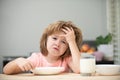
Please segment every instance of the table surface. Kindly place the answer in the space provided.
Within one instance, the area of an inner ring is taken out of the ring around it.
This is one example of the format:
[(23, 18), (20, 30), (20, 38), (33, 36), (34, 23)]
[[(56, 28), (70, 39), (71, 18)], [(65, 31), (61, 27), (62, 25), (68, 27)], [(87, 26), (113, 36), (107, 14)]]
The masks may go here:
[(82, 76), (81, 74), (69, 73), (64, 73), (53, 75), (35, 75), (31, 73), (20, 73), (22, 74), (8, 75), (4, 74), (0, 74), (0, 80), (120, 80), (120, 75), (108, 76), (97, 75), (87, 76)]

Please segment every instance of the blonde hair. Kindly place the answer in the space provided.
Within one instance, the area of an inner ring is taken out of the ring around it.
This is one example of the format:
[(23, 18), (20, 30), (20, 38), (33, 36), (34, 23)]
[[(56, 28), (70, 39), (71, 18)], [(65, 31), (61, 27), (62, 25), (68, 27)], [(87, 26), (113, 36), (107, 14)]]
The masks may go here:
[[(47, 48), (47, 44), (46, 46), (48, 36), (49, 36), (57, 32), (63, 31), (61, 30), (66, 27), (71, 28), (73, 28), (75, 34), (76, 42), (77, 45), (79, 49), (80, 49), (80, 48), (82, 41), (82, 34), (81, 30), (77, 27), (70, 21), (58, 21), (49, 25), (48, 26), (43, 33), (40, 41), (40, 50), (42, 54), (46, 56), (48, 53)], [(69, 47), (62, 56), (63, 57), (70, 56), (71, 54)]]

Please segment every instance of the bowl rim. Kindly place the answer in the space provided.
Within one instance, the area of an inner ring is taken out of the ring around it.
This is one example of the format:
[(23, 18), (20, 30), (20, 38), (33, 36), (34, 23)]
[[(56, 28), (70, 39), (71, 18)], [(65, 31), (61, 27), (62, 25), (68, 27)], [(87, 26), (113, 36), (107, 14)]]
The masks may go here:
[(35, 69), (31, 70), (34, 74), (42, 74), (40, 75), (45, 74), (56, 74), (60, 73), (64, 71), (64, 67), (36, 67)]
[(45, 69), (43, 70), (47, 69), (45, 70), (52, 69), (64, 69), (64, 67), (36, 67), (35, 69), (39, 70), (42, 69), (42, 70)]
[(116, 64), (99, 64), (95, 66), (101, 67), (99, 66), (104, 67), (120, 67), (120, 65)]

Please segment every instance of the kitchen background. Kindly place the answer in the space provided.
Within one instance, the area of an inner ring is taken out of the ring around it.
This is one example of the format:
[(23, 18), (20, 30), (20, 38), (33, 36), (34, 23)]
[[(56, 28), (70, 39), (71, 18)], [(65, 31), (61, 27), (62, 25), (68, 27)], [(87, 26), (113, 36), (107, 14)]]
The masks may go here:
[(60, 20), (70, 20), (74, 22), (78, 27), (80, 27), (83, 33), (83, 39), (86, 40), (95, 40), (96, 37), (100, 35), (105, 35), (108, 33), (107, 22), (107, 13), (106, 6), (107, 8), (106, 0), (0, 0), (0, 72), (2, 72), (4, 58), (10, 59), (9, 58), (9, 56), (13, 56), (13, 58), (17, 56), (22, 56), (26, 57), (30, 55), (30, 53), (39, 51), (39, 41), (44, 29), (48, 26), (47, 25), (55, 21)]

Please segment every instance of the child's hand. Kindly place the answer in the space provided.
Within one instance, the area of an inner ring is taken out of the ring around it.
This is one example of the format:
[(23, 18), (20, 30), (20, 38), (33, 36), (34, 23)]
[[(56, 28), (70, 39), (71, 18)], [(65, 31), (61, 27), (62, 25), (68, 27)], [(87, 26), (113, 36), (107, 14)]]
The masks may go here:
[(26, 71), (30, 70), (34, 68), (33, 65), (34, 64), (32, 64), (27, 60), (24, 58), (19, 58), (15, 60), (15, 62), (19, 67), (22, 71)]
[(74, 30), (71, 28), (65, 27), (65, 29), (62, 29), (65, 34), (64, 36), (65, 36), (67, 42), (70, 43), (71, 41), (75, 41), (75, 37)]

